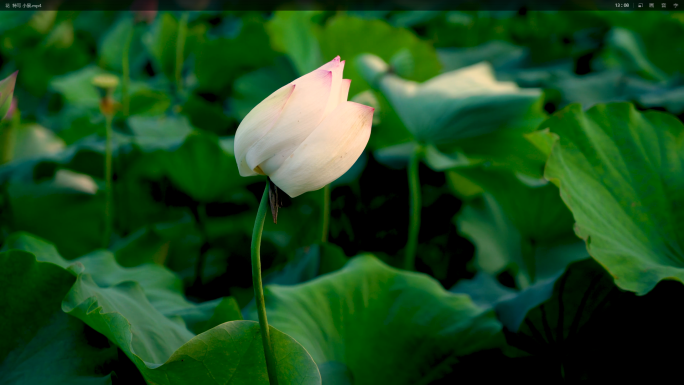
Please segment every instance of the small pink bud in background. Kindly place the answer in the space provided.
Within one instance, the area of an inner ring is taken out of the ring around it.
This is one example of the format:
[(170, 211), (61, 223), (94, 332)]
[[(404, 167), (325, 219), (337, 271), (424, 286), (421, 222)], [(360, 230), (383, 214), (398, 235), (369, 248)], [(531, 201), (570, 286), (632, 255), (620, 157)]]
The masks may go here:
[(134, 19), (136, 23), (144, 21), (148, 24), (152, 23), (156, 17), (158, 10), (158, 0), (136, 0), (131, 7), (135, 14)]

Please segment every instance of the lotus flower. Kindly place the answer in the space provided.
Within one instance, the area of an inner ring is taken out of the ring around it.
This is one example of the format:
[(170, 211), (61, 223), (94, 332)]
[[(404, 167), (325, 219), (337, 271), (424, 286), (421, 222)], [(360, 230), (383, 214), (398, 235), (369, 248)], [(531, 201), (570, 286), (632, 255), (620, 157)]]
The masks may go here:
[(3, 120), (8, 113), (12, 106), (13, 94), (16, 82), (18, 71), (15, 71), (13, 74), (4, 79), (0, 81), (0, 120)]
[(244, 176), (267, 175), (277, 186), (291, 197), (319, 189), (343, 175), (361, 155), (370, 137), (374, 108), (361, 104), (347, 101), (351, 80), (342, 78), (344, 63), (338, 56), (330, 62), (282, 87), (261, 102), (242, 120), (235, 137), (235, 154), (240, 174)]

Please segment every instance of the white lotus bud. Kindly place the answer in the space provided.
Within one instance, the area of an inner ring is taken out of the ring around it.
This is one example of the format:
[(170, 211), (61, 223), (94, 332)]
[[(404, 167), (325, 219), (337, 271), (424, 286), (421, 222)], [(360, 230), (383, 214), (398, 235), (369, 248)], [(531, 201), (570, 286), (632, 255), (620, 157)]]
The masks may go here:
[(242, 120), (235, 137), (235, 154), (240, 174), (244, 176), (267, 175), (282, 190), (292, 197), (321, 188), (338, 178), (350, 168), (362, 153), (370, 137), (374, 108), (361, 104), (347, 101), (351, 80), (341, 78), (345, 62), (338, 58), (280, 88), (260, 103)]

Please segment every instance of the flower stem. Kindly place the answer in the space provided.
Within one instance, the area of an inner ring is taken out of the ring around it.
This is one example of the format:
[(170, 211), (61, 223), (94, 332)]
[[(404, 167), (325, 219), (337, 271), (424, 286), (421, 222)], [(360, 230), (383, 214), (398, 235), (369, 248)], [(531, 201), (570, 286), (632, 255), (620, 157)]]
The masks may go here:
[(405, 269), (411, 271), (415, 270), (415, 257), (419, 231), (420, 226), (421, 206), (421, 193), (419, 177), (419, 166), (423, 151), (423, 147), (418, 144), (410, 159), (408, 170), (408, 176), (410, 195), (410, 218), (408, 239), (406, 247), (405, 262)]
[(106, 189), (105, 216), (105, 229), (103, 241), (103, 247), (106, 248), (109, 246), (111, 236), (113, 228), (113, 202), (112, 179), (112, 124), (113, 116), (109, 114), (105, 115), (106, 123), (106, 133), (105, 156), (105, 177)]
[(19, 111), (15, 111), (11, 119), (5, 120), (0, 119), (0, 165), (8, 163), (13, 159), (15, 142), (15, 131), (17, 126), (19, 125), (20, 117)]
[(123, 50), (122, 59), (122, 112), (125, 118), (129, 116), (130, 100), (129, 90), (130, 86), (130, 51), (134, 34), (134, 24), (127, 36)]
[(267, 182), (258, 210), (253, 231), (251, 249), (252, 277), (259, 322), (260, 326), (269, 379), (270, 385), (277, 385), (278, 383), (276, 368), (277, 363), (271, 342), (266, 314), (265, 303), (262, 282), (260, 256), (260, 246), (264, 223), (268, 208), (269, 192), (269, 183)]
[(330, 210), (331, 188), (329, 184), (323, 188), (323, 202), (322, 215), (321, 242), (327, 242), (328, 238), (329, 231), (330, 215)]
[(182, 69), (184, 60), (184, 49), (187, 31), (188, 18), (189, 16), (186, 11), (182, 16), (179, 23), (177, 39), (176, 52), (175, 73), (175, 77), (178, 94), (182, 91)]

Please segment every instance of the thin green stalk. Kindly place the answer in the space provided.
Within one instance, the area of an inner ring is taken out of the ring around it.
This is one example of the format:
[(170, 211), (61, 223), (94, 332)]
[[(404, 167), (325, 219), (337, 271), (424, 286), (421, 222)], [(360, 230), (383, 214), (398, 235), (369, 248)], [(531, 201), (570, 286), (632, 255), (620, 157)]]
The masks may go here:
[(420, 225), (421, 207), (421, 193), (419, 177), (419, 166), (423, 151), (423, 147), (418, 145), (411, 156), (408, 168), (408, 176), (410, 195), (410, 218), (408, 239), (407, 241), (405, 259), (405, 269), (411, 271), (415, 270), (415, 256)]
[(0, 125), (0, 165), (3, 164), (8, 163), (12, 160), (13, 156), (14, 148), (14, 128), (9, 124), (5, 123)]
[(268, 208), (269, 194), (269, 183), (267, 182), (258, 210), (253, 231), (251, 249), (252, 277), (259, 322), (260, 326), (269, 379), (270, 385), (277, 385), (278, 383), (276, 367), (277, 363), (271, 342), (266, 313), (261, 274), (260, 251), (260, 246), (264, 223)]
[(189, 14), (186, 11), (182, 16), (179, 23), (176, 49), (175, 78), (177, 87), (177, 91), (179, 94), (182, 90), (182, 72), (184, 53), (184, 49), (187, 31), (187, 27)]
[(15, 131), (20, 121), (20, 111), (15, 110), (12, 117), (8, 120), (0, 120), (0, 165), (8, 163), (12, 160), (14, 155), (15, 135)]
[(321, 231), (322, 229), (321, 240), (323, 242), (327, 242), (328, 238), (330, 218), (330, 210), (331, 188), (329, 184), (323, 188), (323, 197), (322, 220), (322, 226)]
[(112, 179), (112, 125), (113, 115), (105, 115), (106, 123), (105, 174), (106, 191), (105, 214), (105, 229), (103, 241), (103, 247), (106, 248), (109, 246), (111, 236), (113, 228), (113, 202)]
[(130, 51), (134, 34), (135, 28), (133, 24), (129, 33), (126, 39), (125, 44), (123, 49), (122, 60), (122, 112), (125, 118), (129, 116), (130, 100), (129, 90), (130, 86)]

